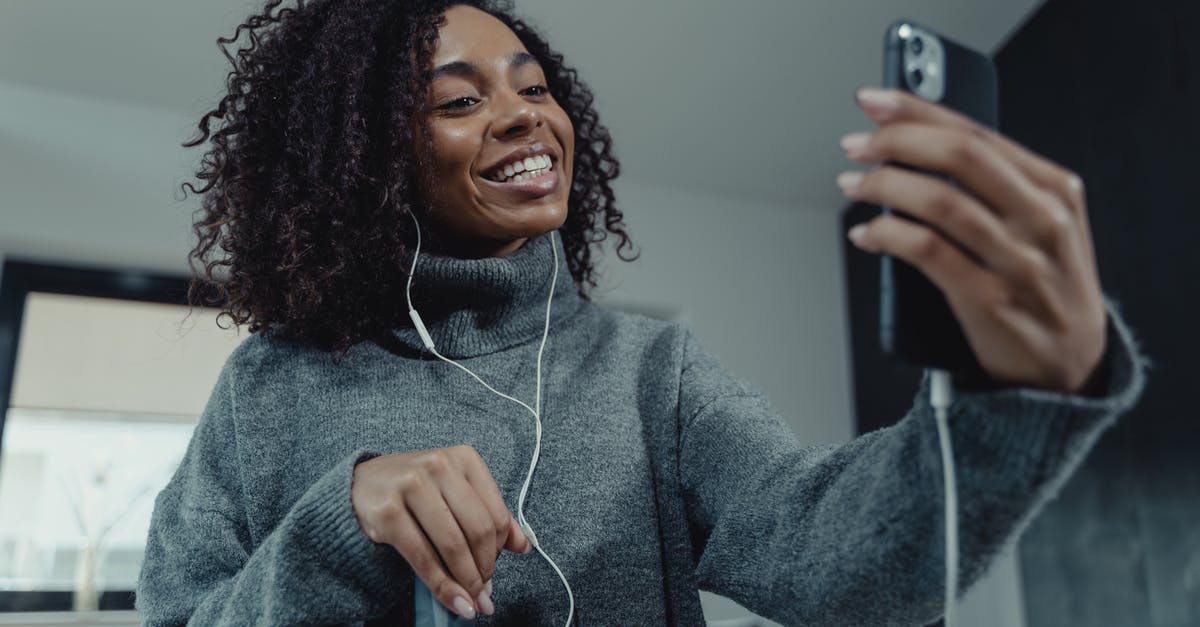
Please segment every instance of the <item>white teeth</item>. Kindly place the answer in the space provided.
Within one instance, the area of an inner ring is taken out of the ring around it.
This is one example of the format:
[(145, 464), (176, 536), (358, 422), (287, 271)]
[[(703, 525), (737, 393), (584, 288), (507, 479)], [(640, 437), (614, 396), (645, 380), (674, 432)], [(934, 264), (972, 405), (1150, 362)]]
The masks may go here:
[(505, 165), (503, 169), (492, 175), (499, 182), (521, 182), (547, 173), (552, 167), (552, 161), (548, 155), (537, 155)]

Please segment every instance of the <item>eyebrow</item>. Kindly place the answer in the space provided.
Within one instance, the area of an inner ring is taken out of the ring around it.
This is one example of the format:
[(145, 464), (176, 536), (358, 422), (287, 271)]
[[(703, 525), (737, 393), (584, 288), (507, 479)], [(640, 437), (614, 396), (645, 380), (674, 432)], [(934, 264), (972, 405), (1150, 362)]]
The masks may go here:
[[(481, 74), (478, 66), (471, 62), (455, 61), (439, 66), (432, 70), (430, 80), (431, 82), (443, 76), (473, 77)], [(541, 65), (533, 55), (524, 51), (512, 53), (507, 62), (511, 70), (529, 64)]]

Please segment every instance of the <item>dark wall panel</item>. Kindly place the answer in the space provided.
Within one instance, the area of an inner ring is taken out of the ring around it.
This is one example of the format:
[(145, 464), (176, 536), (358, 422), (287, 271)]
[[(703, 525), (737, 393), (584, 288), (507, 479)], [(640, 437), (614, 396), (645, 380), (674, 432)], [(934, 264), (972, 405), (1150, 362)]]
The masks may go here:
[(1090, 219), (1105, 291), (1116, 298), (1156, 364), (1141, 404), (1108, 434), (1086, 464), (1030, 528), (1020, 544), (1029, 627), (1057, 625), (1142, 625), (1165, 627), (1200, 626), (1200, 435), (1200, 410), (1191, 392), (1198, 369), (1194, 364), (1200, 344), (1195, 321), (1200, 305), (1200, 194), (1200, 41), (1193, 32), (1200, 23), (1200, 3), (1155, 1), (1134, 4), (1109, 1), (1050, 0), (996, 56), (1001, 82), (1001, 128), (1006, 134), (1081, 174), (1087, 184)]

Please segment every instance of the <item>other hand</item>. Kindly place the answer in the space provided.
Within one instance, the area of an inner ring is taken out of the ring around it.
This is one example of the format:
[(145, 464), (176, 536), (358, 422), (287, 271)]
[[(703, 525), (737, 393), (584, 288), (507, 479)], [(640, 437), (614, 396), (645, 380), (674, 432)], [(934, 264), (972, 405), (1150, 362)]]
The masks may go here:
[(460, 616), (474, 619), (474, 612), (492, 615), (491, 582), (496, 560), (503, 549), (527, 554), (532, 546), (507, 508), (488, 466), (472, 446), (459, 446), (381, 456), (362, 462), (355, 467), (352, 488), (352, 504), (361, 527), (373, 542), (394, 546), (440, 602)]

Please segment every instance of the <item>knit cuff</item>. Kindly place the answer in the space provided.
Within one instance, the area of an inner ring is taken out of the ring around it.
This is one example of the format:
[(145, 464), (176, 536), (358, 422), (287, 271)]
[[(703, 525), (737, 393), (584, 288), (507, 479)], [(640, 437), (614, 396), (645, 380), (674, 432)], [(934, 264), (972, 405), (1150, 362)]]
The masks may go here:
[(397, 592), (393, 589), (405, 563), (392, 546), (374, 543), (361, 528), (353, 507), (351, 492), (354, 470), (358, 463), (376, 457), (380, 454), (361, 449), (340, 461), (308, 489), (289, 514), (294, 526), (294, 538), (304, 553), (319, 560), (330, 574), (343, 580), (355, 582), (369, 594), (392, 596)]
[(1075, 395), (1031, 388), (1018, 388), (980, 393), (956, 390), (956, 394), (998, 407), (1010, 404), (1016, 399), (1039, 402), (1064, 403), (1076, 408), (1108, 413), (1120, 413), (1132, 407), (1141, 393), (1145, 383), (1145, 371), (1148, 366), (1148, 360), (1142, 352), (1133, 334), (1119, 313), (1119, 307), (1115, 301), (1106, 299), (1107, 320), (1106, 325), (1106, 350), (1097, 369), (1098, 379), (1092, 382), (1094, 387), (1087, 395), (1079, 394)]
[[(955, 397), (949, 412), (956, 448), (961, 442), (963, 455), (979, 454), (994, 457), (995, 463), (1025, 463), (1042, 470), (1033, 474), (1035, 480), (1045, 479), (1047, 473), (1053, 473), (1059, 463), (1081, 457), (1104, 429), (1135, 404), (1144, 389), (1148, 363), (1132, 333), (1120, 315), (1114, 302), (1107, 301), (1106, 350), (1099, 368), (1098, 386), (1085, 396), (1031, 388), (1014, 388), (983, 392), (955, 390)], [(924, 411), (933, 414), (928, 402), (929, 373), (924, 376), (916, 404)]]

